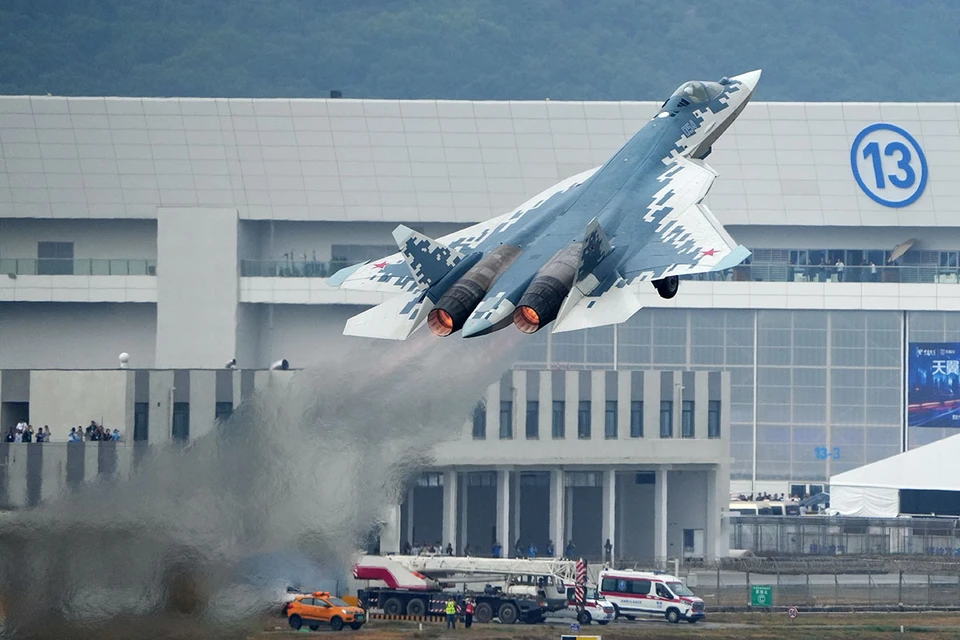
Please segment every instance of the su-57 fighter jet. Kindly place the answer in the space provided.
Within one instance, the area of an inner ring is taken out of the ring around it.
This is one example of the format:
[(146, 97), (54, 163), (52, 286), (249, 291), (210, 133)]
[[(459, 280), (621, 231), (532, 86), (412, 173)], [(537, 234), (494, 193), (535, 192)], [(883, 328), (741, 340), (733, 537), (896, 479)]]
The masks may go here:
[(679, 289), (678, 276), (724, 270), (740, 264), (751, 254), (732, 239), (702, 201), (718, 174), (703, 162), (713, 144), (745, 108), (762, 74), (758, 70), (715, 82), (693, 81), (682, 84), (664, 103), (658, 113), (603, 165), (558, 183), (511, 212), (435, 240), (401, 225), (393, 232), (400, 251), (383, 259), (343, 268), (328, 280), (329, 284), (351, 290), (390, 292), (397, 296), (347, 320), (344, 335), (403, 340), (425, 323), (438, 337), (460, 332), (463, 337), (480, 336), (512, 325), (530, 334), (553, 322), (554, 333), (625, 322), (641, 308), (640, 288), (653, 286), (662, 298), (673, 298)]

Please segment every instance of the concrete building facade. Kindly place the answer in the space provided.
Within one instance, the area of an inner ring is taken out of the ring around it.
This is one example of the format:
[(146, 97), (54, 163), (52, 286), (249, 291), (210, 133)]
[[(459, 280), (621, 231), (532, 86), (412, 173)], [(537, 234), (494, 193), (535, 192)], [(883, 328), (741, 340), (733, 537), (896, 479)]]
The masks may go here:
[[(390, 231), (401, 222), (432, 236), (505, 212), (550, 184), (603, 162), (657, 111), (658, 103), (66, 98), (0, 96), (0, 370), (115, 368), (118, 352), (131, 353), (131, 367), (147, 369), (217, 369), (234, 357), (242, 368), (262, 368), (282, 357), (302, 367), (352, 343), (339, 335), (346, 318), (383, 299), (382, 295), (334, 290), (323, 279), (341, 266), (393, 252)], [(907, 427), (904, 364), (909, 343), (959, 340), (960, 193), (952, 174), (960, 164), (960, 116), (954, 103), (752, 103), (716, 145), (707, 161), (721, 173), (706, 202), (732, 235), (754, 253), (749, 262), (716, 279), (684, 281), (675, 300), (662, 300), (651, 290), (643, 310), (624, 325), (556, 335), (540, 332), (525, 342), (516, 371), (723, 371), (730, 379), (729, 457), (734, 491), (811, 492), (837, 473), (940, 438), (951, 429)]]

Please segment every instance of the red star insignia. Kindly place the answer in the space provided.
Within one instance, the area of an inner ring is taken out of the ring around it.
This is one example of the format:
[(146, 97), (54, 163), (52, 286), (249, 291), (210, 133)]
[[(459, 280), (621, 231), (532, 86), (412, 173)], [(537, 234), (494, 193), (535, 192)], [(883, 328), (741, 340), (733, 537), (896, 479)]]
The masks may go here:
[(702, 251), (702, 256), (711, 256), (711, 257), (715, 255), (716, 251), (715, 249), (709, 249), (711, 250)]
[(384, 260), (382, 261), (374, 264), (373, 266), (378, 267), (376, 268), (383, 269), (387, 264), (387, 262)]

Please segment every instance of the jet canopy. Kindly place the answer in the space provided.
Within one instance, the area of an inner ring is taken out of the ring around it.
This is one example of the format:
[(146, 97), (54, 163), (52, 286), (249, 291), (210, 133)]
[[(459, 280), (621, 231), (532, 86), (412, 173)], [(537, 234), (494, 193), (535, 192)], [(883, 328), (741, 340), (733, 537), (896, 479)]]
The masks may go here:
[(684, 98), (691, 103), (700, 103), (707, 102), (714, 99), (720, 95), (723, 90), (723, 86), (718, 83), (714, 82), (691, 81), (682, 84), (669, 98)]

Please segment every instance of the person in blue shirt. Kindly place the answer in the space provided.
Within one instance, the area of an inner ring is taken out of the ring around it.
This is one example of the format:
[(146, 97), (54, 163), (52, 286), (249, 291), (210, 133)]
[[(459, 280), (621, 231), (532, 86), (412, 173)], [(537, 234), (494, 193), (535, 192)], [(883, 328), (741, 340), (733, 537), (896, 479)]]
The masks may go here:
[(493, 546), (492, 553), (494, 558), (498, 558), (501, 557), (502, 546), (498, 540)]

